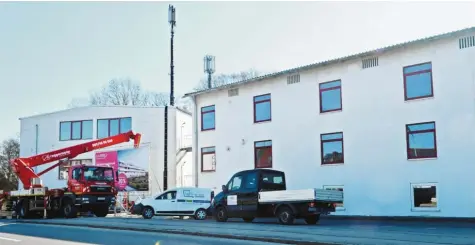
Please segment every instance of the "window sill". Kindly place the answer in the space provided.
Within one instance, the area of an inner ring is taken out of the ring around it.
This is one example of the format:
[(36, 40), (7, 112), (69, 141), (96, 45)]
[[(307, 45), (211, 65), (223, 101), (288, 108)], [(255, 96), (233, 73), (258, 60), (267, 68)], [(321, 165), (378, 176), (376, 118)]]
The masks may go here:
[(202, 132), (215, 131), (215, 128), (211, 129), (201, 129), (201, 133)]
[(324, 166), (341, 166), (345, 164), (343, 163), (328, 163), (326, 164), (321, 164), (322, 168)]
[(271, 120), (267, 120), (263, 121), (259, 121), (253, 123), (255, 124), (258, 124), (269, 123), (273, 121)]
[(413, 208), (415, 207), (411, 208), (411, 212), (439, 212), (441, 211), (440, 208)]
[(201, 173), (214, 173), (217, 171), (213, 170), (208, 170), (210, 171), (201, 171)]
[(432, 95), (431, 96), (427, 96), (414, 98), (408, 99), (405, 98), (405, 101), (403, 102), (408, 103), (415, 101), (428, 100), (430, 100), (436, 98)]
[(329, 114), (342, 112), (342, 109), (334, 109), (336, 110), (323, 111), (325, 112), (320, 111), (319, 114), (322, 114), (320, 115), (325, 114)]
[(427, 158), (421, 158), (407, 159), (409, 161), (419, 161), (432, 160), (436, 160), (439, 158), (435, 157), (429, 157)]

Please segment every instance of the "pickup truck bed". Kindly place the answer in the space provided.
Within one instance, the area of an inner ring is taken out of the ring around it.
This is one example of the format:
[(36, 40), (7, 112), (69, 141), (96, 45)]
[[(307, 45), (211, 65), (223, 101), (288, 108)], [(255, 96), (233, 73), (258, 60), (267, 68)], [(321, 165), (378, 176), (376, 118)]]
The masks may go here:
[(259, 192), (259, 203), (266, 204), (264, 203), (287, 202), (298, 202), (307, 201), (328, 202), (343, 203), (343, 193), (342, 191), (311, 188), (312, 189), (291, 190), (273, 191), (269, 191)]

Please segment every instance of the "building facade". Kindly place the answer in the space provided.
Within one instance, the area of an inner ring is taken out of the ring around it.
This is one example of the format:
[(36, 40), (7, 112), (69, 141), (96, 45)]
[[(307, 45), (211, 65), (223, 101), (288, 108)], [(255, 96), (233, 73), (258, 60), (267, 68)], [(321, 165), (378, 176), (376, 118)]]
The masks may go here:
[(193, 153), (195, 185), (220, 189), (236, 171), (257, 168), (270, 168), (286, 172), (288, 189), (307, 188), (321, 188), (344, 190), (344, 204), (337, 208), (337, 215), (406, 216), (475, 217), (475, 197), (473, 193), (475, 166), (471, 161), (475, 154), (475, 28), (470, 28), (329, 61), (309, 65), (207, 90), (186, 94), (195, 102)]
[[(165, 136), (165, 107), (98, 106), (76, 108), (44, 114), (21, 118), (20, 149), (20, 157), (27, 157), (62, 148), (72, 146), (93, 140), (111, 136), (131, 130), (142, 134), (141, 147), (148, 147), (149, 159), (149, 194), (162, 192), (164, 187)], [(181, 172), (191, 172), (191, 162), (186, 163), (186, 159), (191, 158), (191, 142), (192, 118), (191, 113), (172, 107), (167, 107), (168, 127), (168, 146), (167, 156), (168, 176), (167, 180), (168, 188), (174, 188), (182, 178), (177, 171), (177, 165)], [(50, 188), (66, 187), (66, 180), (67, 165), (52, 170), (41, 176), (44, 185)], [(95, 165), (95, 152), (89, 152), (80, 155), (69, 161), (68, 165), (81, 164)], [(99, 150), (97, 152), (112, 150), (133, 148), (133, 141)], [(37, 173), (51, 166), (56, 162), (37, 167)]]

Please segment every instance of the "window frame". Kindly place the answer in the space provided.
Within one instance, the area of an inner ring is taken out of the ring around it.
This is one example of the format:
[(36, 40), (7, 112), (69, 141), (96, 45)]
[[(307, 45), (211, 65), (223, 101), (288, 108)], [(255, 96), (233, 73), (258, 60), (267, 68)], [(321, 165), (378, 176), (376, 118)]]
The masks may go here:
[[(266, 93), (268, 94), (263, 94), (254, 96), (253, 99), (253, 105), (254, 119), (254, 123), (257, 123), (268, 122), (272, 121), (272, 110), (271, 93)], [(265, 103), (269, 101), (269, 105), (270, 115), (269, 119), (261, 120), (258, 121), (257, 118), (257, 104)], [(269, 96), (269, 99), (262, 100), (260, 101), (256, 101), (256, 98), (260, 97), (264, 97), (262, 96)]]
[[(411, 200), (410, 198), (411, 206), (411, 211), (414, 212), (438, 212), (440, 211), (440, 207), (439, 200), (440, 200), (438, 183), (436, 182), (413, 182), (411, 183), (410, 184), (410, 192)], [(414, 187), (417, 186), (421, 186), (421, 185), (425, 186), (429, 185), (431, 186), (435, 186), (435, 194), (437, 201), (437, 206), (435, 207), (415, 207), (414, 202), (414, 197), (415, 199), (414, 192)]]
[[(154, 199), (157, 200), (177, 200), (177, 191), (175, 190), (170, 190), (172, 191), (167, 191), (163, 193)], [(165, 196), (169, 194), (171, 193), (171, 194), (173, 198), (173, 193), (175, 193), (175, 197), (172, 199), (166, 199), (160, 198)]]
[[(214, 146), (210, 146), (206, 147), (202, 147), (201, 150), (201, 172), (215, 172), (216, 170), (216, 147)], [(203, 161), (204, 155), (211, 155), (209, 154), (214, 154), (215, 160), (214, 159), (215, 163), (213, 165), (213, 169), (209, 170), (205, 170)], [(214, 148), (213, 151), (205, 152), (202, 150), (206, 149), (210, 149), (208, 148)]]
[[(321, 156), (321, 165), (329, 165), (340, 164), (344, 164), (344, 155), (345, 157), (344, 150), (344, 135), (342, 131), (338, 131), (340, 132), (336, 132), (320, 134), (320, 138)], [(331, 142), (335, 142), (337, 141), (341, 141), (342, 149), (342, 160), (337, 162), (333, 162), (325, 163), (324, 160), (324, 143)], [(323, 141), (322, 136), (328, 135), (332, 135), (333, 134), (340, 134), (342, 135), (341, 139), (332, 139), (324, 140)]]
[[(273, 165), (273, 149), (272, 151), (273, 144), (272, 140), (263, 140), (259, 141), (255, 141), (254, 144), (254, 169), (265, 169), (269, 168), (272, 169)], [(258, 167), (257, 152), (258, 149), (270, 149), (271, 153), (271, 161), (270, 166), (262, 167)], [(264, 142), (271, 142), (271, 145), (269, 146), (256, 146), (257, 143), (261, 143)]]
[[(215, 130), (216, 128), (216, 107), (213, 103), (213, 105), (203, 106), (200, 111), (201, 113), (201, 131), (206, 131)], [(210, 114), (208, 113), (213, 113), (214, 115), (214, 126), (211, 128), (204, 128), (203, 119), (205, 114)], [(208, 107), (213, 107), (213, 110), (209, 111), (207, 111), (203, 112), (203, 109), (210, 108)]]
[[(118, 120), (118, 134), (115, 134), (117, 135), (126, 132), (121, 132), (121, 123), (122, 119), (130, 119), (130, 130), (132, 130), (133, 126), (133, 122), (132, 117), (120, 117), (116, 118), (103, 118), (97, 119), (96, 135), (97, 139), (101, 139), (113, 136), (115, 136), (115, 135), (111, 135), (111, 121), (114, 120)], [(108, 124), (108, 135), (102, 138), (99, 138), (99, 121), (101, 121), (102, 120), (107, 120)]]
[[(406, 66), (403, 67), (403, 73), (404, 97), (405, 101), (409, 101), (421, 99), (434, 97), (434, 91), (433, 76), (433, 72), (432, 61), (427, 61), (429, 62), (425, 62)], [(426, 73), (430, 73), (431, 94), (429, 95), (418, 96), (414, 97), (408, 98), (407, 93), (408, 89), (407, 88), (407, 77), (413, 75), (423, 74)], [(408, 68), (417, 66), (426, 65), (426, 64), (430, 64), (431, 68), (429, 69), (422, 70), (413, 72), (405, 73), (404, 70)]]
[[(92, 128), (91, 130), (92, 132), (94, 128), (93, 123), (93, 119), (84, 119), (86, 120), (82, 120), (64, 121), (60, 121), (59, 124), (59, 141), (67, 141), (84, 140), (88, 140), (93, 139), (93, 133), (90, 138), (84, 138), (83, 135), (83, 122), (89, 122), (90, 120)], [(69, 130), (70, 128), (69, 138), (67, 139), (61, 139), (61, 125), (64, 123), (70, 123)], [(73, 124), (76, 123), (80, 123), (80, 128), (79, 132), (80, 134), (80, 138), (78, 139), (73, 139)]]
[[(435, 121), (429, 121), (427, 122), (426, 122), (406, 124), (405, 128), (406, 134), (406, 152), (407, 160), (428, 159), (433, 159), (438, 157), (437, 144), (436, 129), (436, 125)], [(410, 146), (410, 142), (409, 140), (410, 134), (415, 134), (428, 133), (430, 132), (434, 133), (433, 134), (434, 142), (434, 146), (435, 156), (429, 157), (410, 157), (409, 154)], [(429, 124), (431, 123), (435, 124), (434, 125), (434, 129), (427, 129), (423, 130), (409, 131), (409, 127), (411, 126), (425, 124)]]
[[(341, 79), (337, 79), (335, 80), (319, 83), (319, 97), (320, 113), (326, 113), (331, 112), (342, 111), (343, 104), (342, 103), (342, 83)], [(340, 100), (340, 108), (328, 110), (323, 110), (323, 92), (334, 90), (337, 90), (335, 89), (339, 89), (340, 93), (339, 92)], [(322, 85), (330, 83), (334, 83), (332, 82), (340, 82), (340, 84), (341, 85), (328, 88), (321, 88)]]
[[(69, 168), (73, 166), (85, 164), (83, 165), (92, 165), (93, 163), (93, 159), (91, 158), (84, 158), (82, 159), (71, 159), (67, 161), (67, 163), (62, 164), (59, 166), (58, 167), (58, 180), (65, 180), (67, 181), (69, 177), (68, 172), (69, 172)], [(62, 178), (61, 172), (65, 171), (67, 176), (66, 178)], [(85, 163), (85, 162), (89, 162), (90, 163)]]
[(335, 207), (335, 210), (338, 211), (344, 211), (346, 210), (345, 205), (344, 191), (345, 189), (344, 185), (323, 185), (323, 189), (328, 190), (338, 189), (342, 189), (343, 195), (343, 201), (342, 206), (339, 206)]

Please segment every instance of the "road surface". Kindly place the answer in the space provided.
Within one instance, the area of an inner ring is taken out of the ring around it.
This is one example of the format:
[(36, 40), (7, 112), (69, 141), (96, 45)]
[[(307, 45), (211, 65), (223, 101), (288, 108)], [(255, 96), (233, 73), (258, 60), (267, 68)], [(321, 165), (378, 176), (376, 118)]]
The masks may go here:
[(99, 229), (76, 227), (58, 226), (31, 224), (25, 224), (9, 222), (0, 222), (0, 245), (84, 245), (88, 244), (121, 245), (215, 245), (276, 245), (269, 243), (223, 239), (193, 236), (165, 234), (145, 232), (125, 231), (118, 231), (103, 229)]

